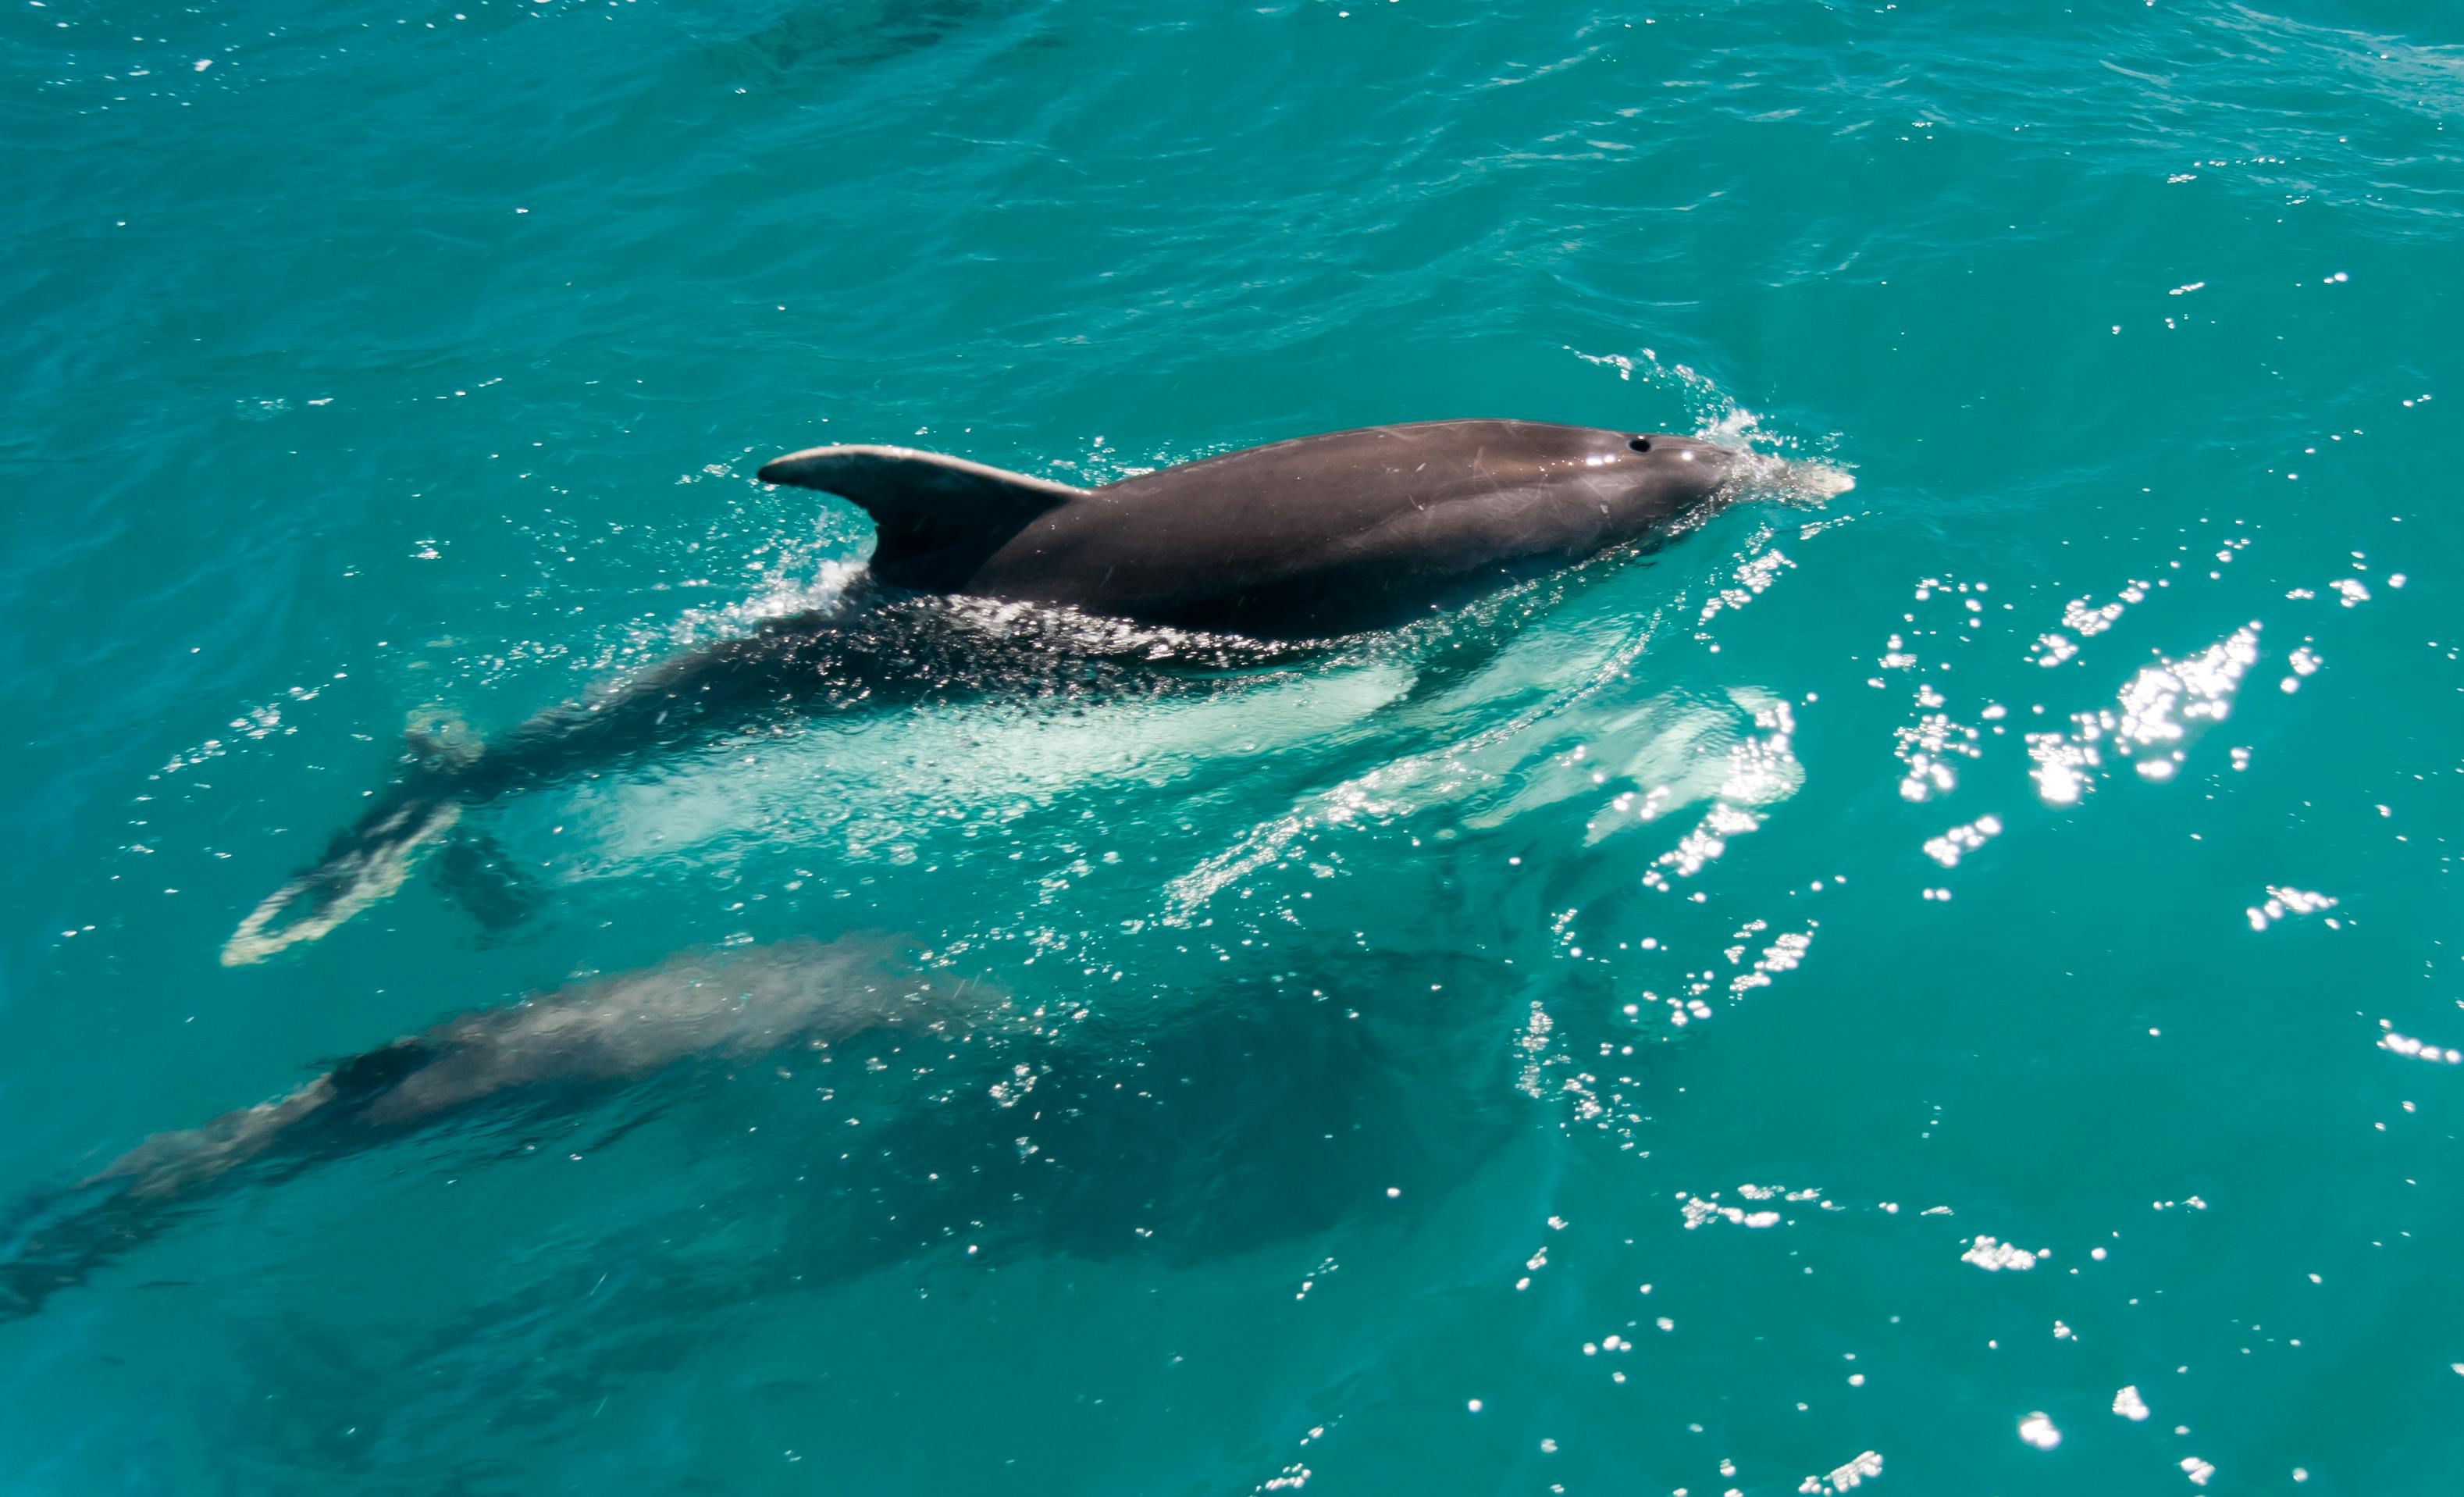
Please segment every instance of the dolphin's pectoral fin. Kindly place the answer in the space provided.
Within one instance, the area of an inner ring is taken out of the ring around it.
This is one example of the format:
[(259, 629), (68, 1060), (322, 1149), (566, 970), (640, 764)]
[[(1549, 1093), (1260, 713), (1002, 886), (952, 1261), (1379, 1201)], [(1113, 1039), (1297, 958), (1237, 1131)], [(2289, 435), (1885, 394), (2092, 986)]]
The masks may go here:
[(485, 833), (466, 826), (458, 827), (439, 851), (432, 867), (436, 882), (492, 936), (501, 935), (534, 918), (546, 900), (539, 887), (517, 870), (499, 845)]
[(894, 584), (935, 591), (957, 585), (985, 555), (1042, 514), (1089, 492), (940, 454), (885, 446), (839, 446), (811, 449), (776, 459), (759, 471), (761, 481), (810, 488), (842, 495), (865, 509), (874, 520), (880, 537), (873, 560), (874, 571)]

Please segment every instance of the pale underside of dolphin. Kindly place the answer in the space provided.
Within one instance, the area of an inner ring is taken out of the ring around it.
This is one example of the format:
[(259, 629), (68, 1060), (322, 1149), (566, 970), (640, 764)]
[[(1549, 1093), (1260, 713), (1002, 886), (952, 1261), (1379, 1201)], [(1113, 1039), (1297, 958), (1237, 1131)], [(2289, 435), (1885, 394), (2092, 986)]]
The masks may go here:
[[(811, 448), (765, 465), (762, 479), (836, 493), (867, 510), (878, 530), (867, 594), (843, 610), (770, 621), (754, 634), (653, 667), (616, 692), (542, 713), (482, 751), (427, 752), (317, 863), (257, 904), (224, 946), (225, 964), (248, 964), (323, 935), (396, 889), (422, 850), (453, 836), (462, 807), (726, 729), (769, 707), (815, 702), (891, 704), (948, 692), (1136, 693), (1221, 678), (1312, 642), (1403, 624), (1615, 548), (1651, 544), (1707, 511), (1738, 474), (1739, 454), (1695, 438), (1507, 420), (1455, 420), (1370, 428), (1275, 442), (1086, 490), (903, 447)], [(966, 610), (977, 600), (1099, 627), (979, 628)]]

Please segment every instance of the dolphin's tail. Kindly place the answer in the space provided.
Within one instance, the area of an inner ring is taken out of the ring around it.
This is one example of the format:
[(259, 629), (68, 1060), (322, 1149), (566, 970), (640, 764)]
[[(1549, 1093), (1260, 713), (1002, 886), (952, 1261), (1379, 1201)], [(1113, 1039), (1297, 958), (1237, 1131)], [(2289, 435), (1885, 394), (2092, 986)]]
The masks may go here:
[(149, 1192), (139, 1182), (107, 1174), (76, 1184), (45, 1188), (23, 1199), (0, 1226), (0, 1324), (37, 1314), (53, 1295), (77, 1288), (206, 1207), (210, 1200), (190, 1186), (165, 1194)]
[(5, 1222), (0, 1222), (0, 1244), (8, 1244), (7, 1258), (0, 1265), (0, 1322), (20, 1319), (34, 1313), (52, 1291), (77, 1282), (74, 1277), (63, 1280), (57, 1266), (45, 1264), (26, 1250), (41, 1222), (56, 1211), (64, 1191), (53, 1189), (38, 1192), (14, 1204)]
[(404, 740), (412, 774), (350, 828), (336, 837), (320, 860), (267, 896), (245, 917), (222, 949), (221, 962), (230, 967), (259, 962), (290, 946), (322, 936), (364, 908), (395, 892), (422, 852), (452, 829), (459, 818), (468, 773), (482, 758), (482, 747), (467, 726), (447, 709), (430, 706), (414, 713)]
[(54, 1293), (76, 1287), (208, 1205), (237, 1178), (278, 1178), (363, 1141), (350, 1135), (354, 1112), (434, 1052), (407, 1040), (360, 1056), (272, 1101), (224, 1114), (198, 1128), (151, 1135), (100, 1170), (74, 1183), (44, 1187), (24, 1197), (0, 1219), (0, 1322), (33, 1316)]
[(391, 798), (337, 839), (318, 864), (285, 883), (257, 905), (241, 922), (221, 950), (222, 964), (235, 966), (258, 962), (295, 944), (318, 938), (398, 889), (420, 853), (452, 828), (462, 812), (459, 800), (447, 795), (407, 790)]
[(108, 1200), (93, 1200), (88, 1190), (56, 1188), (40, 1192), (18, 1203), (0, 1229), (0, 1242), (7, 1244), (6, 1260), (0, 1260), (0, 1323), (36, 1314), (51, 1294), (77, 1286), (110, 1259), (156, 1234), (161, 1228), (140, 1225), (135, 1231), (123, 1212), (111, 1209), (125, 1193), (114, 1191)]
[(150, 1182), (123, 1171), (106, 1171), (74, 1184), (46, 1187), (22, 1198), (0, 1223), (0, 1323), (35, 1315), (55, 1293), (79, 1287), (104, 1268), (158, 1238), (206, 1204), (200, 1188), (230, 1165), (210, 1162), (193, 1170), (190, 1178)]

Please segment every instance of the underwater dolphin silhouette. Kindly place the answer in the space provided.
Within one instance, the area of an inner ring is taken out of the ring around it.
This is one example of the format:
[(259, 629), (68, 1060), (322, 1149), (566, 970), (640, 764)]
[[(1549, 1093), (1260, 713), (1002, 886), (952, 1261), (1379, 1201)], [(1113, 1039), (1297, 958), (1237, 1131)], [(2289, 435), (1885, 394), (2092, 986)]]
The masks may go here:
[(978, 986), (965, 1006), (900, 958), (900, 947), (885, 936), (850, 936), (825, 942), (799, 939), (737, 950), (679, 955), (646, 969), (580, 983), (496, 1009), (473, 1012), (342, 1062), (279, 1098), (223, 1114), (195, 1129), (153, 1134), (86, 1179), (35, 1195), (0, 1222), (0, 1321), (33, 1314), (50, 1294), (76, 1285), (243, 1179), (286, 1178), (327, 1160), (375, 1149), (487, 1108), (520, 1114), (572, 1107), (692, 1058), (741, 1061), (801, 1046), (819, 1051), (866, 1030), (973, 1024), (1000, 1007), (1000, 995)]
[[(847, 446), (807, 449), (764, 465), (761, 479), (843, 495), (871, 515), (878, 534), (866, 586), (841, 609), (770, 620), (753, 633), (651, 668), (614, 692), (540, 714), (481, 750), (414, 739), (411, 768), (309, 868), (256, 905), (224, 945), (224, 964), (247, 964), (322, 935), (398, 887), (419, 851), (451, 836), (465, 806), (719, 730), (764, 707), (817, 698), (881, 704), (960, 691), (1045, 694), (1170, 690), (1287, 660), (1315, 642), (1401, 624), (1620, 546), (1652, 544), (1713, 506), (1745, 466), (1737, 452), (1696, 438), (1508, 420), (1453, 420), (1362, 429), (1275, 442), (1086, 490), (904, 447)], [(483, 841), (465, 838), (453, 865), (485, 876), (494, 861)]]

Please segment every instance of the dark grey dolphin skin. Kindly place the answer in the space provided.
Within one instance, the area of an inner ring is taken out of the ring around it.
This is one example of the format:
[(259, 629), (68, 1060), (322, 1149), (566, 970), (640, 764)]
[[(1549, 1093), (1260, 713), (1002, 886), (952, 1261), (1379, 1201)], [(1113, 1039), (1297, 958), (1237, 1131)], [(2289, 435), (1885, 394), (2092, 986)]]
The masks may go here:
[(473, 914), (517, 920), (533, 901), (504, 886), (505, 861), (457, 822), (466, 806), (730, 731), (769, 710), (896, 705), (956, 695), (1087, 696), (1207, 690), (1290, 663), (1321, 640), (1400, 624), (1621, 545), (1650, 544), (1707, 509), (1741, 466), (1736, 453), (1694, 438), (1504, 420), (1459, 420), (1362, 429), (1257, 447), (1087, 490), (904, 448), (816, 448), (770, 462), (759, 476), (846, 495), (872, 515), (879, 534), (866, 582), (837, 609), (766, 621), (756, 632), (649, 668), (614, 690), (543, 712), (481, 749), (414, 741), (406, 772), (310, 867), (258, 904), (224, 945), (224, 964), (247, 964), (322, 935), (397, 888), (424, 847), (446, 843), (445, 867)]
[(841, 495), (869, 511), (879, 529), (871, 573), (895, 587), (1062, 605), (1151, 624), (1279, 640), (1317, 639), (1393, 626), (1617, 546), (1661, 536), (1713, 498), (1730, 475), (1736, 454), (1699, 439), (1507, 420), (1457, 420), (1359, 429), (1264, 445), (1087, 491), (903, 447), (816, 447), (768, 463), (759, 477)]
[(649, 968), (574, 985), (505, 1007), (469, 1014), (342, 1062), (280, 1098), (224, 1114), (198, 1128), (152, 1135), (91, 1177), (23, 1201), (0, 1228), (0, 1321), (31, 1314), (47, 1299), (166, 1229), (220, 1191), (246, 1180), (288, 1178), (323, 1161), (377, 1148), (486, 1110), (520, 1116), (572, 1109), (689, 1059), (738, 1062), (796, 1047), (826, 1053), (833, 1043), (869, 1030), (964, 1027), (994, 1013), (1001, 995), (971, 983), (966, 1006), (901, 960), (899, 945), (878, 936), (680, 955)]

